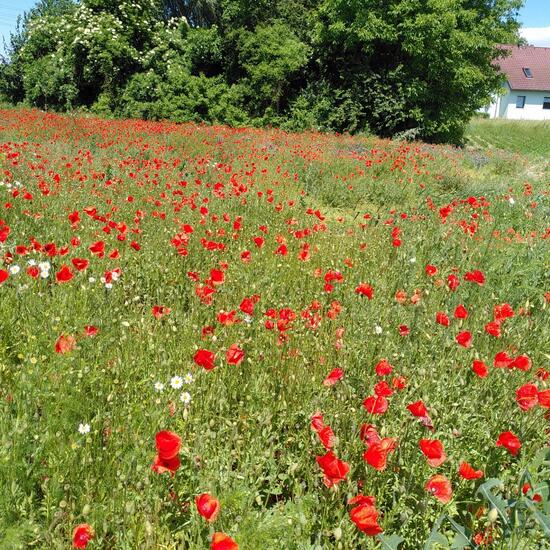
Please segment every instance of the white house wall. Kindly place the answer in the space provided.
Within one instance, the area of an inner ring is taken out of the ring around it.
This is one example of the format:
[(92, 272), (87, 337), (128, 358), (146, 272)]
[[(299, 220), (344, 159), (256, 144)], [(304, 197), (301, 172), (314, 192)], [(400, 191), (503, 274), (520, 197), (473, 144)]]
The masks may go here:
[[(543, 92), (525, 91), (519, 91), (511, 90), (506, 95), (501, 97), (501, 102), (500, 117), (515, 120), (550, 120), (550, 109), (542, 109), (544, 97), (550, 97), (550, 91)], [(525, 96), (525, 104), (523, 109), (517, 109), (516, 104), (517, 96)]]
[[(490, 105), (480, 111), (488, 114), (490, 118), (503, 118), (517, 120), (550, 120), (550, 109), (545, 110), (542, 108), (544, 97), (550, 97), (550, 90), (545, 92), (525, 91), (521, 91), (511, 90), (507, 84), (504, 95), (496, 97)], [(516, 104), (517, 96), (525, 96), (525, 104), (523, 109), (517, 109)]]

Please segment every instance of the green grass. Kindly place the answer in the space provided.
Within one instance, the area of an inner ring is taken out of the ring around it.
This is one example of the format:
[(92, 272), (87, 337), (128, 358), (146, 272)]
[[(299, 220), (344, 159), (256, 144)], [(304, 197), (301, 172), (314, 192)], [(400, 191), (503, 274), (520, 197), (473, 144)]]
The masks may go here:
[[(519, 477), (547, 441), (544, 407), (523, 411), (516, 405), (515, 390), (529, 382), (548, 388), (537, 372), (548, 367), (548, 226), (550, 221), (547, 180), (528, 172), (533, 160), (504, 152), (482, 155), (477, 151), (321, 134), (288, 134), (281, 131), (80, 119), (16, 110), (1, 112), (0, 164), (6, 181), (22, 183), (18, 194), (0, 186), (0, 219), (11, 229), (1, 247), (1, 270), (17, 264), (22, 268), (0, 287), (0, 548), (68, 549), (74, 526), (87, 521), (97, 533), (89, 548), (203, 549), (214, 531), (229, 533), (243, 550), (375, 548), (379, 541), (360, 532), (350, 519), (347, 501), (358, 494), (374, 495), (383, 533), (404, 537), (403, 549), (421, 548), (438, 517), (446, 513), (475, 533), (485, 533), (488, 509), (475, 493), (481, 481), (465, 481), (456, 473), (462, 460), (504, 481), (504, 497), (515, 497)], [(346, 480), (328, 490), (315, 457), (326, 452), (309, 425), (314, 412), (321, 411), (337, 437), (334, 453), (351, 466)], [(168, 429), (182, 436), (181, 466), (173, 477), (152, 472), (156, 432)], [(374, 423), (381, 436), (398, 439), (385, 471), (377, 471), (362, 460), (366, 447), (359, 436), (362, 423)], [(385, 415), (370, 415), (361, 404), (377, 382), (403, 375), (407, 386), (391, 395)], [(420, 438), (440, 438), (449, 458), (438, 468), (429, 467), (419, 448)], [(441, 505), (423, 487), (434, 473), (444, 474), (453, 486), (453, 500)], [(222, 503), (219, 518), (210, 526), (197, 512), (193, 498), (206, 491)], [(486, 334), (484, 325), (493, 319), (493, 307), (507, 301), (516, 315), (504, 322), (500, 339)], [(499, 351), (530, 356), (531, 370), (492, 368), (493, 358)], [(55, 283), (55, 273), (74, 257), (90, 259), (90, 267), (65, 284)], [(67, 255), (17, 254), (17, 245), (29, 246), (32, 240), (68, 248)], [(531, 517), (515, 535), (520, 544), (543, 546), (543, 533)], [(297, 315), (286, 331), (265, 328), (269, 310), (291, 309)], [(226, 271), (208, 306), (196, 294), (215, 268)], [(501, 432), (512, 430), (523, 443), (517, 458), (494, 444)], [(405, 407), (421, 398), (427, 405), (435, 431), (423, 427)], [(25, 273), (29, 259), (52, 263), (49, 278), (35, 280)], [(192, 363), (199, 348), (216, 352), (216, 368), (208, 372)], [(75, 336), (78, 346), (68, 354), (57, 354), (53, 346), (61, 333)], [(239, 366), (226, 363), (226, 350), (236, 342), (246, 352)], [(170, 377), (191, 372), (195, 381), (179, 390), (170, 388)], [(250, 319), (238, 310), (241, 301), (256, 294), (260, 298)], [(481, 380), (470, 369), (476, 357), (490, 365), (489, 377)], [(321, 382), (335, 366), (343, 369), (345, 377), (330, 388)], [(108, 290), (99, 278), (118, 266), (123, 276)], [(495, 549), (509, 544), (500, 519), (494, 526)], [(395, 371), (384, 379), (375, 374), (375, 365), (387, 357)], [(236, 309), (239, 323), (223, 327), (216, 315)], [(324, 275), (338, 269), (344, 278), (327, 293)], [(466, 329), (474, 335), (472, 348), (458, 346), (454, 337)], [(485, 274), (484, 286), (464, 280), (464, 274), (477, 268)], [(87, 248), (99, 239), (106, 242), (106, 257), (96, 258)], [(375, 291), (372, 301), (354, 292), (359, 283), (370, 283)], [(422, 297), (418, 304), (396, 302), (397, 290)], [(150, 312), (155, 304), (171, 308), (171, 313), (157, 321)], [(436, 312), (445, 311), (452, 320), (448, 329), (434, 323)], [(205, 250), (200, 239), (224, 243), (225, 250)], [(444, 283), (452, 272), (462, 281), (455, 293)], [(175, 236), (188, 237), (185, 256), (172, 243)], [(451, 318), (459, 303), (470, 312), (466, 320)], [(100, 328), (94, 339), (83, 336), (86, 324)], [(81, 221), (72, 228), (67, 215), (78, 210)], [(309, 260), (297, 259), (304, 243), (309, 244)], [(80, 423), (90, 423), (91, 433), (82, 436), (77, 430)], [(179, 401), (182, 389), (192, 394), (189, 406)], [(425, 275), (427, 263), (439, 268), (435, 277)], [(407, 324), (411, 334), (401, 337), (398, 326)], [(261, 249), (252, 242), (259, 235), (266, 239)], [(251, 251), (251, 262), (241, 261), (243, 250)], [(154, 390), (156, 380), (166, 384), (163, 393)], [(288, 255), (274, 254), (284, 241)], [(447, 206), (452, 210), (444, 221), (439, 212)], [(391, 245), (398, 227), (401, 246)], [(452, 540), (448, 523), (441, 530)], [(95, 219), (84, 211), (96, 207)], [(119, 258), (107, 257), (116, 248)]]
[(498, 149), (512, 153), (547, 158), (550, 153), (550, 121), (499, 120), (476, 118), (470, 123), (467, 133), (468, 143), (483, 149)]

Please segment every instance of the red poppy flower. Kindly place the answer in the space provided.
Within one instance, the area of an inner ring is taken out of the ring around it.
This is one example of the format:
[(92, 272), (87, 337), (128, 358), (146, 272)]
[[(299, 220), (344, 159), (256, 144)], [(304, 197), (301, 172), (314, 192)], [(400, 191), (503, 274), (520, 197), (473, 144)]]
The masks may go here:
[(476, 470), (467, 462), (463, 461), (459, 467), (459, 475), (465, 479), (470, 480), (482, 478), (484, 476), (484, 472), (481, 470)]
[(468, 316), (468, 312), (465, 307), (461, 304), (455, 308), (454, 315), (454, 317), (458, 319), (466, 319)]
[(203, 349), (199, 349), (194, 356), (194, 361), (197, 365), (202, 367), (207, 370), (211, 370), (215, 367), (214, 362), (215, 354), (209, 350)]
[(468, 331), (463, 331), (456, 336), (456, 342), (463, 347), (468, 348), (471, 346), (472, 342), (472, 334)]
[(440, 440), (421, 439), (419, 443), (420, 448), (422, 452), (426, 457), (429, 465), (433, 467), (437, 467), (441, 465), (447, 458), (442, 444)]
[(237, 366), (243, 361), (245, 354), (243, 350), (236, 344), (232, 344), (229, 348), (226, 353), (226, 361), (231, 365)]
[(373, 289), (371, 285), (364, 283), (362, 283), (356, 287), (355, 292), (357, 294), (359, 294), (365, 296), (370, 300), (373, 298)]
[(495, 445), (505, 447), (514, 457), (518, 454), (520, 449), (522, 445), (520, 441), (517, 436), (510, 431), (505, 432), (501, 433)]
[(531, 361), (529, 357), (525, 355), (521, 355), (517, 357), (516, 357), (510, 365), (510, 368), (516, 368), (523, 371), (528, 371), (531, 367)]
[(366, 462), (378, 471), (383, 471), (386, 467), (388, 454), (394, 451), (397, 445), (395, 438), (385, 438), (373, 444), (364, 452), (363, 457)]
[(195, 501), (197, 509), (200, 515), (204, 517), (209, 523), (214, 522), (220, 510), (220, 505), (219, 500), (206, 493), (200, 495), (195, 497)]
[(73, 258), (71, 261), (74, 267), (79, 271), (83, 271), (87, 269), (89, 265), (89, 261), (87, 259), (77, 258)]
[(173, 476), (179, 468), (181, 464), (179, 456), (168, 459), (163, 458), (157, 454), (151, 467), (151, 468), (155, 473), (162, 474), (168, 472)]
[(162, 306), (156, 305), (152, 307), (152, 314), (157, 320), (162, 318), (163, 316), (171, 313), (171, 309), (165, 306)]
[(311, 418), (311, 427), (316, 431), (320, 431), (324, 426), (324, 421), (323, 416), (320, 412), (316, 412)]
[(448, 286), (451, 291), (456, 291), (460, 283), (460, 281), (456, 275), (452, 274), (448, 276), (447, 281)]
[(97, 327), (91, 325), (87, 325), (84, 327), (85, 335), (88, 337), (94, 337), (98, 334), (99, 330)]
[(508, 356), (507, 352), (503, 351), (505, 352), (499, 352), (495, 355), (494, 362), (494, 367), (497, 368), (510, 367), (514, 361), (514, 358)]
[(485, 281), (485, 277), (483, 273), (482, 272), (478, 270), (468, 272), (464, 275), (464, 279), (467, 281), (474, 282), (478, 284), (479, 285), (483, 285)]
[(403, 336), (408, 336), (410, 333), (410, 328), (406, 325), (399, 325), (398, 329), (400, 336), (405, 337)]
[(329, 488), (336, 485), (345, 479), (350, 469), (349, 464), (337, 458), (332, 451), (328, 451), (325, 455), (316, 457), (316, 460), (324, 474), (324, 484)]
[(397, 376), (392, 379), (392, 385), (395, 389), (400, 390), (404, 389), (406, 386), (407, 381), (405, 377), (401, 376)]
[(368, 424), (362, 424), (360, 431), (360, 437), (363, 442), (369, 446), (376, 443), (382, 441), (374, 425)]
[(86, 548), (90, 540), (94, 538), (94, 532), (92, 527), (88, 523), (84, 523), (76, 526), (73, 532), (73, 548)]
[(59, 283), (64, 283), (70, 281), (73, 277), (74, 275), (72, 271), (67, 265), (63, 264), (61, 268), (56, 274), (56, 281)]
[(332, 386), (343, 377), (344, 373), (342, 369), (340, 368), (334, 368), (325, 379), (323, 382), (323, 385), (329, 387), (327, 386)]
[(375, 371), (378, 376), (385, 376), (391, 374), (393, 370), (393, 366), (391, 365), (387, 359), (383, 359), (379, 361), (375, 367)]
[(433, 495), (436, 499), (443, 503), (447, 503), (451, 500), (452, 496), (452, 489), (451, 485), (449, 481), (445, 476), (440, 474), (436, 474), (430, 478), (427, 482), (425, 486), (426, 491)]
[(522, 410), (526, 411), (536, 406), (538, 402), (538, 389), (536, 385), (532, 384), (525, 384), (519, 388), (516, 392), (516, 401)]
[(546, 389), (548, 390), (539, 391), (538, 394), (538, 401), (541, 406), (546, 408), (550, 408), (550, 389)]
[(488, 374), (488, 366), (482, 361), (477, 359), (473, 361), (472, 369), (475, 374), (479, 377), (481, 378), (485, 378)]
[(501, 322), (499, 321), (492, 321), (488, 323), (487, 323), (484, 328), (486, 333), (497, 338), (501, 336)]
[(105, 244), (103, 241), (98, 241), (90, 245), (89, 249), (91, 253), (101, 258), (102, 257), (104, 256)]
[(58, 338), (55, 344), (55, 352), (59, 354), (65, 354), (75, 349), (76, 345), (76, 340), (73, 336), (69, 335), (65, 335), (61, 334)]
[(495, 321), (500, 321), (505, 319), (514, 317), (514, 312), (512, 308), (509, 303), (503, 303), (505, 304), (495, 305), (493, 309), (493, 316)]
[(449, 317), (443, 312), (437, 312), (436, 315), (436, 323), (437, 323), (443, 326), (448, 327), (450, 323)]
[(10, 275), (9, 272), (4, 269), (0, 269), (0, 286), (4, 281), (8, 281), (7, 280)]
[(388, 403), (387, 399), (383, 396), (369, 396), (364, 400), (363, 405), (368, 412), (372, 414), (384, 414), (388, 407)]
[[(374, 497), (364, 497), (360, 495), (359, 505), (351, 509), (349, 513), (350, 518), (361, 531), (367, 535), (371, 536), (375, 536), (383, 531), (378, 522), (378, 516), (379, 514), (374, 505), (375, 501)], [(358, 497), (350, 500), (350, 504), (358, 502)]]
[(434, 266), (430, 264), (427, 264), (425, 268), (425, 273), (429, 276), (435, 276), (437, 273), (438, 272), (437, 267)]
[(394, 393), (393, 391), (389, 385), (384, 379), (376, 384), (374, 388), (374, 392), (376, 396), (388, 397), (390, 396)]
[(422, 400), (418, 401), (408, 405), (407, 408), (415, 417), (423, 417), (428, 416), (428, 412), (426, 407)]
[(212, 537), (211, 546), (211, 550), (238, 550), (238, 544), (230, 537), (224, 533), (220, 532), (215, 532)]
[(157, 433), (155, 438), (157, 451), (160, 457), (164, 459), (170, 459), (175, 457), (179, 453), (181, 446), (181, 439), (176, 433), (169, 431), (162, 431)]
[(335, 435), (331, 427), (327, 425), (322, 427), (322, 428), (316, 431), (322, 444), (327, 450), (329, 450), (334, 447), (335, 441)]

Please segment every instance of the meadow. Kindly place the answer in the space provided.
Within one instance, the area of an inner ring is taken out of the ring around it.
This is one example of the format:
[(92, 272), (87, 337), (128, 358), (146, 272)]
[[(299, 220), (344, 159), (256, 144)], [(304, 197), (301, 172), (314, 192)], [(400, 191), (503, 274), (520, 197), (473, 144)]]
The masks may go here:
[(74, 117), (15, 109), (0, 112), (0, 548), (62, 549), (292, 549), (545, 548), (550, 534), (548, 430), (550, 336), (549, 173), (540, 152), (476, 143), (464, 149), (342, 135)]

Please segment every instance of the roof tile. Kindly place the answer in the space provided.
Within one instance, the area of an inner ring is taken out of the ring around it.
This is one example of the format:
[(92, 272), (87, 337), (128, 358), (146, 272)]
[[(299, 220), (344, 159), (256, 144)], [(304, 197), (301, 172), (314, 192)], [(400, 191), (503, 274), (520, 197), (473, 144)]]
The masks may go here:
[[(497, 64), (506, 76), (510, 87), (514, 90), (550, 91), (550, 48), (529, 46), (502, 45), (501, 48), (510, 51), (510, 56), (497, 59)], [(524, 73), (523, 68), (530, 68), (534, 78), (527, 78)]]

